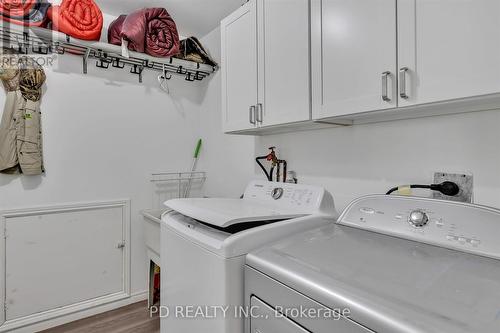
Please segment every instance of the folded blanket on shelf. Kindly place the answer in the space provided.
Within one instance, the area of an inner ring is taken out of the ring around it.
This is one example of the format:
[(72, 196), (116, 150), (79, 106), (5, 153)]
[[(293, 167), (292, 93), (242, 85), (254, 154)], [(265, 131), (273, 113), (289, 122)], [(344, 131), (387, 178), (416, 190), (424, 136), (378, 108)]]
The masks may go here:
[(103, 16), (101, 10), (93, 0), (63, 0), (60, 6), (54, 6), (49, 9), (48, 16), (52, 22), (52, 29), (59, 31), (76, 38), (84, 40), (94, 40), (98, 41), (100, 38), (103, 25)]
[(18, 0), (0, 0), (0, 17), (5, 21), (26, 26), (30, 26), (45, 27), (48, 21), (47, 18), (47, 14), (51, 4), (44, 0), (26, 0), (22, 1)]
[(166, 9), (162, 8), (146, 8), (135, 11), (127, 16), (122, 15), (110, 25), (108, 32), (108, 42), (117, 45), (121, 45), (123, 40), (127, 43), (128, 49), (133, 51), (145, 53), (155, 57), (169, 57), (179, 53), (179, 38), (176, 25)]
[(185, 39), (180, 42), (180, 53), (174, 57), (194, 62), (203, 64), (207, 64), (211, 66), (217, 67), (218, 65), (210, 56), (200, 42), (196, 37), (190, 37)]

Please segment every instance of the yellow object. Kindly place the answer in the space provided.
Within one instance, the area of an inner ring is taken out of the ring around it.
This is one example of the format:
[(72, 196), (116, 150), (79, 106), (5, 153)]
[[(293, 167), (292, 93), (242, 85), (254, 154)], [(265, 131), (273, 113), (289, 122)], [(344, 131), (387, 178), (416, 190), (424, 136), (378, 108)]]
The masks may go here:
[(398, 187), (398, 192), (397, 190), (398, 195), (405, 196), (411, 196), (412, 194), (411, 187), (408, 185), (404, 185), (406, 186), (402, 186)]

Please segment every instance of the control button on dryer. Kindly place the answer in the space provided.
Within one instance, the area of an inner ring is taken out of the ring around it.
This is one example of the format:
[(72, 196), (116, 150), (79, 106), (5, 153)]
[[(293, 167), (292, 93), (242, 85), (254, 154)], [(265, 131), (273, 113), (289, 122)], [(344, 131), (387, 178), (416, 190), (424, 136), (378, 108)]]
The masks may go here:
[(365, 207), (361, 208), (360, 207), (360, 212), (367, 214), (374, 214), (375, 212), (375, 210), (371, 208)]
[(433, 220), (433, 221), (437, 227), (442, 227), (444, 226), (444, 222), (440, 219), (435, 219), (437, 220)]
[(470, 241), (471, 245), (476, 246), (480, 245), (481, 241), (476, 239), (471, 239)]

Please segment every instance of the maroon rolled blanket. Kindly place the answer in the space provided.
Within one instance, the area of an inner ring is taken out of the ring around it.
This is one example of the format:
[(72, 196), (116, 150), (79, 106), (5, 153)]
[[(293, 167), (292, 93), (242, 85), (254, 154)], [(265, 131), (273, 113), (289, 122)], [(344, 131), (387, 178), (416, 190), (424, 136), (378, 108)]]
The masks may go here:
[(127, 16), (122, 15), (115, 20), (110, 26), (108, 30), (108, 42), (115, 45), (121, 45), (123, 39), (128, 45), (128, 49), (133, 51), (145, 53), (155, 57), (169, 57), (178, 54), (180, 46), (179, 37), (176, 25), (166, 9), (162, 8), (146, 8), (135, 11)]

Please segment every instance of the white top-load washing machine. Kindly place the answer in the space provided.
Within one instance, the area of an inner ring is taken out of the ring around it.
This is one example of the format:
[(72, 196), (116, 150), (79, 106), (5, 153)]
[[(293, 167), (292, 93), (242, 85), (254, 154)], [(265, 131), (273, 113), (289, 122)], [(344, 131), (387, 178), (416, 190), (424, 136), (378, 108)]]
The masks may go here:
[(331, 194), (319, 187), (313, 186), (261, 181), (254, 181), (249, 184), (242, 199), (174, 199), (165, 203), (172, 211), (162, 217), (161, 246), (161, 264), (162, 269), (161, 286), (161, 333), (240, 333), (244, 331), (244, 319), (246, 312), (244, 306), (244, 267), (246, 254), (268, 243), (293, 234), (304, 232), (309, 229), (334, 222), (337, 216)]
[(392, 333), (500, 333), (500, 211), (482, 206), (418, 198), (382, 196), (368, 196), (355, 201), (344, 211), (338, 222), (285, 239), (248, 255), (246, 271), (246, 303), (256, 307), (246, 326), (246, 333), (330, 333), (334, 332), (351, 333), (383, 332)]

